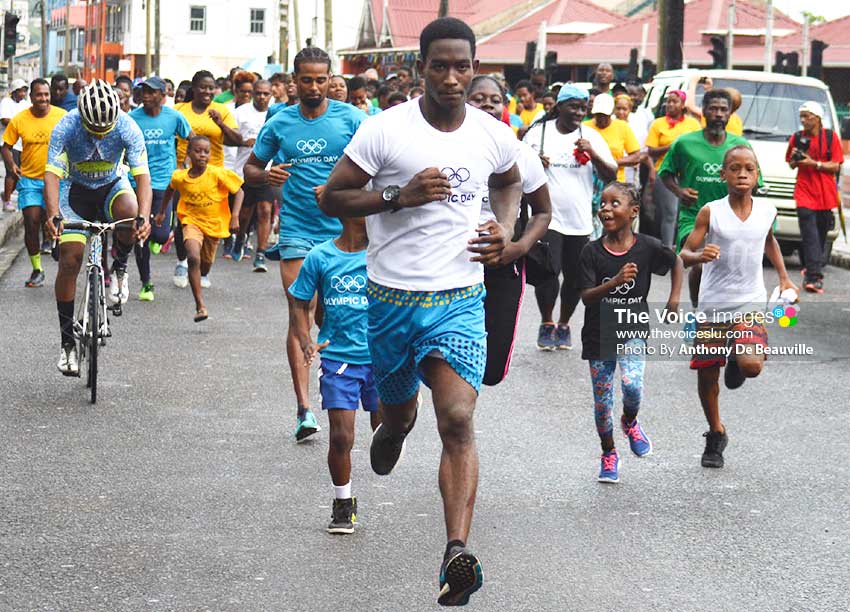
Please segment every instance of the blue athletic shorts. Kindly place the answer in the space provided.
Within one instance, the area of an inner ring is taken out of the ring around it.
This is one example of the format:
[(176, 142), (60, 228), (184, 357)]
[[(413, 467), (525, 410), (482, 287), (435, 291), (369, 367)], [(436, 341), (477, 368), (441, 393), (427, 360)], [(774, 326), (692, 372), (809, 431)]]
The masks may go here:
[(40, 179), (35, 179), (22, 176), (17, 182), (18, 200), (18, 207), (21, 211), (22, 209), (34, 206), (45, 207), (44, 198), (44, 181)]
[(484, 305), (484, 284), (444, 291), (418, 292), (388, 288), (370, 281), (367, 289), (369, 298), (368, 315), (369, 346), (379, 397), (386, 404), (402, 404), (416, 395), (420, 381), (426, 382), (420, 368), (421, 362), (427, 357), (437, 357), (445, 360), (452, 369), (478, 392), (482, 382), (486, 365), (486, 339)]
[[(116, 198), (123, 193), (129, 193), (135, 199), (135, 193), (127, 175), (123, 175), (111, 183), (95, 189), (91, 189), (67, 180), (60, 182), (60, 213), (65, 221), (88, 221), (111, 222), (116, 220), (112, 214), (112, 206)], [(79, 230), (64, 230), (59, 242), (85, 242), (86, 233)]]
[(349, 364), (329, 359), (321, 358), (320, 390), (323, 410), (333, 409), (356, 410), (362, 404), (363, 409), (368, 412), (375, 412), (378, 408), (378, 397), (371, 365)]
[(316, 246), (326, 241), (328, 239), (315, 240), (300, 238), (285, 237), (281, 236), (277, 245), (272, 246), (266, 250), (266, 258), (274, 261), (300, 259), (305, 258), (310, 251)]

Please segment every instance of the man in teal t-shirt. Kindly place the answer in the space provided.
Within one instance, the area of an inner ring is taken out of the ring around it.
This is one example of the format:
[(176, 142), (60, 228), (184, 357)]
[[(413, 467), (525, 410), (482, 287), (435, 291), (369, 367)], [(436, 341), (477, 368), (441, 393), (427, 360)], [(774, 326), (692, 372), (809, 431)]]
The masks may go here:
[[(705, 92), (702, 103), (703, 115), (707, 121), (704, 130), (682, 134), (671, 145), (658, 171), (658, 175), (667, 187), (679, 200), (678, 225), (676, 240), (677, 251), (681, 248), (694, 226), (698, 211), (709, 202), (718, 200), (728, 195), (727, 185), (720, 176), (724, 156), (729, 149), (739, 145), (750, 146), (747, 139), (727, 132), (726, 127), (732, 112), (732, 103), (730, 93), (722, 88)], [(689, 274), (689, 285), (692, 304), (697, 305), (701, 267), (694, 265)], [(759, 175), (759, 187), (764, 183)]]
[[(244, 168), (246, 183), (254, 184), (267, 182), (275, 186), (282, 186), (279, 242), (265, 253), (270, 260), (280, 259), (282, 280), (291, 312), (294, 300), (288, 289), (297, 277), (306, 256), (312, 248), (339, 235), (342, 226), (339, 220), (325, 215), (318, 207), (317, 199), (334, 166), (366, 115), (352, 105), (328, 99), (327, 94), (330, 77), (330, 59), (326, 52), (316, 47), (309, 47), (299, 51), (294, 60), (294, 79), (298, 89), (298, 104), (280, 110), (269, 119), (258, 134), (253, 151)], [(298, 340), (290, 323), (287, 339), (287, 353), (298, 405), (296, 441), (300, 441), (318, 431), (318, 422), (309, 407), (309, 369), (305, 365)], [(266, 171), (269, 161), (273, 165)]]

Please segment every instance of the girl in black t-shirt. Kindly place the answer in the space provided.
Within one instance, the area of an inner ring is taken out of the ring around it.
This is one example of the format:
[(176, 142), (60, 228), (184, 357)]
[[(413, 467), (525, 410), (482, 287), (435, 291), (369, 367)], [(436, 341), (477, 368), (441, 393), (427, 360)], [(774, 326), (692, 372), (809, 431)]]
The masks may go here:
[(604, 232), (603, 236), (583, 247), (580, 259), (580, 283), (585, 310), (585, 319), (582, 331), (582, 358), (589, 361), (594, 397), (596, 426), (601, 440), (602, 452), (599, 482), (619, 482), (619, 458), (613, 439), (614, 380), (616, 368), (619, 364), (623, 398), (622, 428), (635, 455), (642, 457), (651, 453), (652, 445), (637, 419), (643, 392), (646, 340), (649, 333), (647, 297), (649, 293), (652, 273), (662, 275), (672, 270), (671, 289), (666, 308), (668, 313), (677, 311), (684, 266), (679, 257), (655, 238), (632, 232), (632, 225), (639, 212), (640, 198), (635, 186), (614, 181), (604, 188), (598, 213)]

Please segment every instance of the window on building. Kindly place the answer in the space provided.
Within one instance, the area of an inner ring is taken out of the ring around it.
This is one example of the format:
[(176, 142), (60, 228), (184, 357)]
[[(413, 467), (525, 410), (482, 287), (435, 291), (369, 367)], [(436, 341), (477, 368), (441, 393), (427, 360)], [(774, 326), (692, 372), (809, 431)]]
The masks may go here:
[(252, 34), (264, 34), (265, 26), (265, 9), (255, 9), (253, 7), (250, 11), (250, 25), (249, 32)]
[(114, 42), (118, 43), (123, 42), (123, 11), (121, 5), (108, 5), (106, 20), (106, 40), (109, 42)]
[(190, 6), (190, 23), (189, 28), (190, 32), (206, 33), (206, 6)]

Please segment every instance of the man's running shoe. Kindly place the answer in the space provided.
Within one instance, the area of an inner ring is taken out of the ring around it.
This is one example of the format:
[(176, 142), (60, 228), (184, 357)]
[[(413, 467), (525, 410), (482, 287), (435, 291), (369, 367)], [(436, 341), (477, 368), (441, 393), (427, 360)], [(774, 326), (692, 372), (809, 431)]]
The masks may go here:
[(558, 350), (570, 350), (573, 348), (571, 338), (571, 333), (569, 325), (563, 326), (558, 324), (555, 331), (555, 345)]
[(813, 280), (807, 280), (806, 282), (805, 280), (803, 287), (805, 291), (812, 293), (817, 293), (817, 289), (815, 283), (817, 282)]
[(173, 282), (176, 287), (180, 288), (184, 288), (188, 286), (188, 265), (182, 265), (178, 263), (175, 268), (173, 278)]
[(737, 363), (737, 361), (731, 353), (724, 369), (724, 383), (727, 388), (731, 390), (737, 389), (743, 385), (746, 379)]
[(231, 251), (231, 256), (233, 261), (236, 262), (240, 261), (245, 255), (245, 245), (244, 241), (234, 240), (234, 242)]
[(36, 288), (44, 286), (45, 277), (45, 273), (41, 270), (33, 270), (29, 279), (25, 283), (26, 288)]
[(40, 249), (41, 254), (52, 254), (53, 241), (46, 238), (42, 242)]
[(6, 202), (4, 202), (4, 207), (3, 207), (5, 212), (14, 212), (17, 210), (17, 206), (10, 201)]
[(706, 439), (706, 445), (701, 460), (702, 467), (713, 468), (722, 468), (724, 464), (723, 452), (728, 444), (728, 437), (726, 432), (717, 432), (709, 431), (702, 434)]
[(306, 410), (302, 416), (297, 417), (297, 424), (294, 436), (295, 434), (296, 443), (300, 443), (321, 430), (316, 418), (311, 410)]
[(546, 323), (540, 325), (538, 333), (537, 346), (539, 350), (552, 351), (556, 350), (557, 345), (555, 338), (555, 332), (556, 326), (553, 324), (544, 324)]
[(472, 552), (465, 548), (458, 546), (452, 548), (441, 566), (439, 579), (440, 591), (437, 604), (444, 606), (463, 606), (467, 604), (471, 595), (482, 587), (483, 581), (483, 572), (480, 562)]
[(650, 440), (646, 435), (637, 418), (629, 422), (624, 414), (621, 418), (621, 425), (624, 433), (628, 438), (631, 451), (638, 457), (644, 457), (652, 453), (652, 444)]
[(149, 244), (149, 249), (151, 253), (155, 255), (159, 254), (162, 250), (162, 246), (160, 243), (151, 241)]
[(165, 243), (160, 247), (160, 253), (164, 254), (168, 253), (172, 245), (174, 240), (174, 235), (172, 231), (169, 236)]
[(153, 284), (149, 283), (145, 283), (142, 288), (139, 294), (138, 299), (141, 301), (149, 302), (153, 302), (155, 298), (153, 288), (154, 290)]
[(373, 433), (370, 448), (370, 461), (373, 471), (379, 475), (388, 475), (397, 466), (404, 454), (406, 437), (415, 425), (422, 402), (421, 393), (417, 398), (417, 405), (413, 420), (405, 433), (397, 434), (390, 433), (383, 424), (379, 425)]
[(814, 282), (814, 286), (815, 292), (819, 294), (823, 294), (824, 292), (823, 286), (823, 282), (820, 278)]
[(268, 270), (265, 260), (265, 256), (263, 252), (257, 252), (254, 258), (253, 265), (253, 271), (260, 273), (267, 272)]
[(357, 504), (356, 498), (350, 498), (348, 499), (334, 499), (332, 511), (332, 518), (327, 528), (327, 532), (331, 534), (350, 534), (354, 532), (354, 526), (356, 522)]
[(201, 276), (200, 281), (200, 286), (203, 288), (210, 288), (211, 286), (211, 282), (208, 276)]
[(66, 376), (79, 376), (79, 363), (76, 345), (72, 344), (61, 346), (60, 358), (57, 365), (58, 368), (61, 373)]
[(601, 461), (600, 472), (598, 478), (598, 482), (611, 483), (615, 483), (619, 482), (619, 456), (615, 448), (603, 454), (601, 456)]
[(127, 270), (115, 270), (115, 283), (111, 283), (109, 296), (112, 304), (125, 304), (129, 297), (129, 275)]

